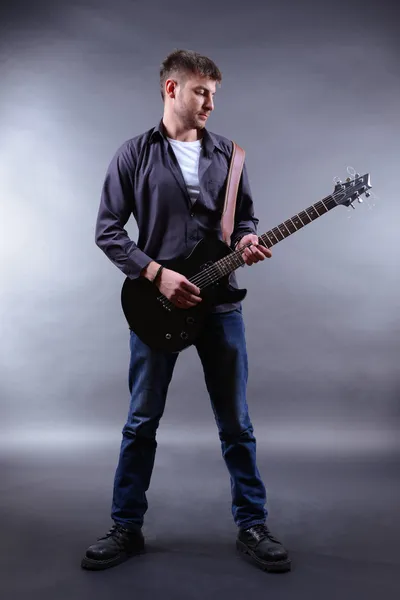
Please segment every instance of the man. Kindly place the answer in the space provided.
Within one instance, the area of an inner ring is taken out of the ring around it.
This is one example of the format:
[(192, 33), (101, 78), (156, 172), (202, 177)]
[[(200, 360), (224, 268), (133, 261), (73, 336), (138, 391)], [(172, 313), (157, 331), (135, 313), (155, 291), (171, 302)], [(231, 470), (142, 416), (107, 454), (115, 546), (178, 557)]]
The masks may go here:
[[(144, 277), (151, 281), (165, 297), (182, 310), (201, 302), (200, 290), (180, 273), (164, 268), (157, 262), (188, 254), (198, 240), (210, 235), (222, 239), (220, 223), (233, 142), (206, 130), (205, 125), (214, 105), (215, 86), (222, 81), (221, 73), (213, 61), (194, 52), (178, 50), (168, 56), (162, 64), (160, 74), (161, 93), (164, 103), (163, 117), (158, 126), (124, 143), (112, 159), (104, 183), (96, 227), (96, 243), (116, 266), (130, 278)], [(256, 442), (246, 403), (247, 357), (241, 304), (216, 305), (207, 318), (206, 325), (195, 343), (203, 367), (206, 383), (219, 432), (223, 456), (230, 474), (233, 518), (238, 527), (237, 548), (251, 556), (262, 568), (273, 571), (290, 570), (290, 560), (281, 543), (273, 537), (266, 525), (266, 492), (256, 464)], [(129, 373), (130, 407), (122, 438), (119, 460), (115, 476), (111, 515), (114, 524), (108, 533), (88, 548), (81, 567), (97, 570), (111, 567), (144, 550), (144, 538), (141, 530), (148, 505), (146, 497), (153, 468), (157, 444), (156, 433), (164, 409), (168, 388), (178, 354), (152, 350), (130, 331), (131, 355)], [(271, 256), (271, 251), (259, 243), (246, 166), (244, 166), (238, 192), (231, 247), (244, 248), (242, 255), (246, 264), (250, 265)], [(132, 212), (137, 222), (139, 235), (136, 245), (123, 229)], [(237, 287), (234, 271), (230, 277), (230, 284)]]

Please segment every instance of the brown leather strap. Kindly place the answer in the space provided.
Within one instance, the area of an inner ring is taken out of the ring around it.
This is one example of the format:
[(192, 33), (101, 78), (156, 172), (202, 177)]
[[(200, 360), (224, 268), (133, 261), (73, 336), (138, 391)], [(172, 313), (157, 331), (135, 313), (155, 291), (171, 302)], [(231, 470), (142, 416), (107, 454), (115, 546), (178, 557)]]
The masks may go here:
[(222, 237), (225, 243), (229, 245), (234, 226), (234, 220), (237, 194), (245, 158), (245, 151), (233, 141), (233, 147), (228, 176), (224, 206), (221, 222)]

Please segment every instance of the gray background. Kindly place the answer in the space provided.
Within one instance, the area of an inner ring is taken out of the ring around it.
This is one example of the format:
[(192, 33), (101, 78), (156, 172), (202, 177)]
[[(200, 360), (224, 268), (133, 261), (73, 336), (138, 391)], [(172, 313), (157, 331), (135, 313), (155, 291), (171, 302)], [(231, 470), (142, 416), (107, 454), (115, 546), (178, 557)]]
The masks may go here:
[[(244, 306), (250, 368), (248, 398), (260, 454), (260, 463), (276, 522), (294, 550), (370, 560), (377, 558), (364, 536), (373, 516), (375, 543), (391, 545), (382, 562), (399, 564), (397, 507), (399, 499), (399, 283), (398, 204), (400, 73), (399, 10), (394, 2), (259, 2), (122, 1), (16, 2), (0, 9), (1, 84), (0, 89), (0, 222), (1, 398), (0, 443), (5, 474), (3, 517), (22, 524), (34, 514), (47, 480), (46, 499), (59, 490), (70, 529), (78, 512), (83, 522), (92, 521), (91, 535), (99, 535), (106, 522), (121, 430), (128, 409), (128, 331), (120, 306), (120, 290), (124, 277), (94, 244), (94, 226), (106, 167), (120, 143), (154, 126), (163, 114), (157, 73), (162, 59), (175, 48), (188, 48), (211, 56), (224, 75), (207, 128), (235, 140), (245, 148), (260, 234), (333, 191), (333, 177), (346, 178), (348, 165), (361, 173), (370, 172), (375, 196), (353, 210), (340, 207), (274, 248), (272, 260), (238, 271), (239, 283), (249, 291)], [(214, 518), (221, 499), (221, 535), (230, 527), (228, 478), (219, 454), (217, 433), (195, 349), (188, 349), (179, 357), (160, 429), (152, 496), (152, 522), (160, 528), (165, 523), (155, 510), (177, 510), (182, 519), (190, 497), (205, 497), (196, 514), (202, 528)], [(138, 231), (132, 217), (127, 229), (134, 240)], [(82, 545), (93, 541), (85, 537), (73, 552), (83, 552)], [(31, 496), (33, 481), (38, 488), (36, 500)], [(43, 527), (49, 513), (36, 520)], [(172, 490), (179, 485), (181, 501)], [(361, 506), (368, 514), (358, 516)]]

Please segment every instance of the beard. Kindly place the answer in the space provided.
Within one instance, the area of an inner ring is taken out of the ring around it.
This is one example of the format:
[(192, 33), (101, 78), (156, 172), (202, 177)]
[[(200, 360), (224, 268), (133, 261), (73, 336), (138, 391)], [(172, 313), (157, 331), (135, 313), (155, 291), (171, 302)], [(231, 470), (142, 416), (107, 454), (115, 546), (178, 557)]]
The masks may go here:
[(191, 109), (185, 105), (180, 105), (179, 107), (175, 107), (175, 114), (185, 129), (192, 130), (190, 129), (202, 130), (205, 126), (205, 122), (200, 119), (198, 114)]

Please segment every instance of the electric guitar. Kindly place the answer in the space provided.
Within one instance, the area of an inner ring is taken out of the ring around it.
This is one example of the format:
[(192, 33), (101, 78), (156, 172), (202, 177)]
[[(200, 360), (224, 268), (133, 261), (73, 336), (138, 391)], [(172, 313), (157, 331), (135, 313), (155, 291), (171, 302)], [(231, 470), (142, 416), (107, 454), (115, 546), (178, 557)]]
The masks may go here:
[[(214, 238), (204, 238), (197, 243), (188, 256), (168, 261), (157, 261), (165, 267), (182, 274), (201, 290), (202, 301), (193, 308), (178, 308), (161, 293), (155, 284), (142, 277), (134, 279), (126, 278), (121, 291), (121, 300), (122, 308), (130, 329), (134, 331), (143, 342), (155, 350), (179, 352), (193, 344), (200, 333), (207, 315), (213, 306), (224, 303), (238, 302), (244, 299), (247, 293), (247, 289), (236, 289), (229, 285), (228, 278), (230, 273), (245, 264), (242, 255), (244, 248), (233, 250), (224, 242)], [(370, 182), (369, 173), (362, 176), (356, 173), (353, 178), (347, 178), (346, 182), (337, 181), (333, 193), (260, 236), (259, 243), (269, 248), (281, 241), (337, 206), (352, 206), (356, 200), (362, 203), (362, 195), (369, 196)]]

